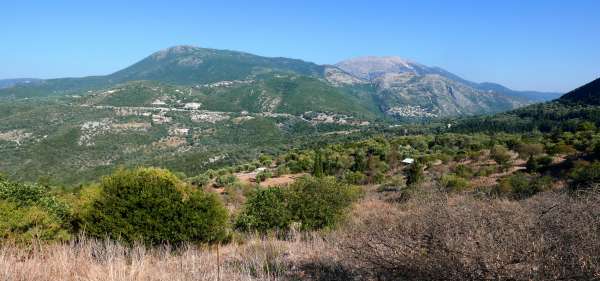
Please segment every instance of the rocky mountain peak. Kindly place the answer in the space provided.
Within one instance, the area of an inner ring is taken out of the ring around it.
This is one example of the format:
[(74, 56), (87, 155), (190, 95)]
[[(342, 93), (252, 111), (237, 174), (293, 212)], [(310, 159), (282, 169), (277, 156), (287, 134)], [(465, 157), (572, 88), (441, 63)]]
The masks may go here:
[(202, 49), (199, 47), (188, 45), (178, 45), (161, 50), (151, 55), (153, 56), (150, 56), (156, 60), (161, 60), (167, 58), (168, 56), (175, 55), (179, 55), (190, 54)]
[(395, 56), (364, 56), (366, 57), (361, 57), (345, 60), (335, 65), (345, 71), (360, 78), (367, 79), (372, 79), (384, 73), (403, 73), (408, 72), (418, 74), (420, 75), (425, 66), (419, 64), (412, 61)]

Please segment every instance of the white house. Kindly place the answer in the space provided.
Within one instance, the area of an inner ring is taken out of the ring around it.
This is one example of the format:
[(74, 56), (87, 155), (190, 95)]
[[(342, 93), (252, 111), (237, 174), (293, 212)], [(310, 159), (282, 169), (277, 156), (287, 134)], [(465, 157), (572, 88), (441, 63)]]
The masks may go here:
[(201, 107), (201, 103), (191, 102), (192, 103), (187, 103), (184, 105), (184, 109), (193, 110), (197, 110)]
[(402, 163), (406, 164), (410, 164), (414, 163), (415, 160), (412, 158), (406, 158), (400, 162), (402, 162)]

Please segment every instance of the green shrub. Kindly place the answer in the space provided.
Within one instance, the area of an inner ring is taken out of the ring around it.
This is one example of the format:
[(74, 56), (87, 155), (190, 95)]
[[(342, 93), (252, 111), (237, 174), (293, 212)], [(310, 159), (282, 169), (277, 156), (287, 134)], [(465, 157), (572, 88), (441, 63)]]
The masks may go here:
[(0, 199), (10, 201), (15, 203), (21, 207), (38, 206), (45, 209), (62, 219), (66, 218), (69, 213), (69, 208), (65, 203), (58, 200), (55, 196), (51, 195), (47, 187), (36, 184), (27, 184), (4, 181), (0, 181)]
[(462, 150), (461, 150), (457, 152), (454, 157), (454, 160), (458, 162), (465, 160), (468, 158), (468, 155), (466, 151)]
[(594, 188), (592, 187), (597, 187), (600, 182), (600, 162), (597, 161), (590, 164), (584, 161), (575, 163), (574, 167), (569, 174), (569, 178), (571, 179), (570, 187), (572, 190)]
[(244, 205), (243, 210), (238, 217), (235, 224), (237, 229), (244, 231), (256, 230), (262, 232), (273, 229), (287, 229), (292, 219), (291, 213), (287, 205), (287, 196), (283, 189), (275, 187), (264, 189), (258, 189), (251, 193)]
[(46, 241), (66, 241), (70, 239), (70, 234), (63, 221), (52, 213), (37, 206), (32, 206), (24, 207), (12, 202), (0, 200), (0, 242), (30, 243), (37, 240)]
[(261, 155), (259, 158), (259, 162), (262, 164), (260, 165), (269, 166), (272, 164), (273, 160), (271, 156), (267, 155)]
[(223, 187), (234, 184), (237, 180), (237, 178), (235, 175), (229, 174), (225, 174), (217, 177), (215, 181), (215, 185), (218, 187)]
[(509, 164), (510, 160), (511, 160), (511, 156), (508, 150), (506, 147), (499, 145), (495, 145), (491, 150), (491, 158), (498, 164), (504, 167)]
[(453, 191), (458, 192), (462, 191), (468, 188), (469, 186), (469, 182), (464, 178), (454, 174), (444, 174), (441, 179), (441, 183), (444, 188), (449, 191)]
[(92, 201), (87, 213), (83, 214), (82, 226), (86, 233), (101, 238), (108, 237), (129, 243), (140, 241), (150, 245), (154, 245), (166, 242), (177, 244), (185, 242), (212, 242), (224, 239), (226, 234), (227, 212), (216, 195), (205, 193), (200, 190), (190, 188), (167, 170), (151, 168), (140, 168), (132, 170), (120, 170), (102, 180), (100, 194)]
[(540, 170), (540, 165), (538, 161), (535, 157), (531, 156), (530, 156), (526, 163), (526, 170), (529, 172), (536, 172)]
[(195, 177), (189, 179), (188, 181), (193, 185), (200, 187), (207, 185), (211, 180), (207, 175), (203, 174), (202, 174)]
[(488, 176), (495, 173), (497, 171), (497, 167), (496, 165), (492, 165), (490, 166), (481, 166), (475, 174), (477, 176)]
[(473, 177), (473, 170), (469, 166), (462, 164), (460, 164), (455, 167), (454, 172), (457, 176), (468, 179), (472, 177)]
[(406, 181), (404, 177), (400, 175), (395, 175), (397, 176), (393, 176), (386, 181), (385, 183), (380, 185), (377, 189), (378, 192), (393, 191), (397, 191), (401, 190), (406, 187)]
[(27, 243), (34, 240), (53, 241), (64, 241), (70, 238), (69, 232), (70, 228), (71, 214), (70, 207), (50, 193), (48, 188), (37, 184), (26, 184), (11, 182), (4, 179), (0, 179), (0, 241), (13, 241), (19, 243)]
[(359, 188), (338, 182), (332, 177), (315, 178), (311, 177), (303, 177), (288, 187), (284, 188), (269, 188), (255, 191), (249, 197), (236, 221), (236, 228), (243, 230), (256, 230), (262, 232), (273, 229), (287, 229), (292, 222), (298, 222), (302, 230), (313, 230), (332, 227), (343, 218), (346, 210), (359, 195)]
[(539, 143), (523, 143), (516, 146), (515, 149), (519, 154), (520, 158), (525, 159), (532, 158), (530, 157), (536, 156), (544, 152), (544, 145)]
[(416, 186), (420, 184), (424, 179), (424, 177), (423, 168), (419, 161), (416, 161), (411, 164), (408, 167), (406, 175), (406, 181), (408, 186)]
[(497, 191), (502, 194), (509, 194), (517, 198), (524, 198), (532, 196), (540, 192), (550, 189), (551, 185), (551, 177), (537, 177), (520, 172), (514, 174), (506, 177), (501, 180), (497, 188)]
[(326, 228), (334, 226), (343, 216), (346, 210), (359, 195), (359, 188), (338, 182), (332, 177), (316, 178), (308, 177), (304, 177), (289, 186), (288, 191), (289, 192), (288, 203), (289, 208), (294, 220), (301, 223), (301, 228), (305, 230), (312, 230)]
[(272, 177), (273, 176), (272, 172), (268, 170), (266, 170), (259, 172), (256, 176), (256, 182), (260, 183)]
[(291, 173), (290, 172), (290, 170), (287, 166), (283, 165), (280, 165), (282, 166), (278, 166), (275, 173), (276, 176), (280, 176)]
[(344, 178), (345, 182), (349, 183), (350, 184), (364, 184), (366, 181), (366, 175), (365, 175), (361, 172), (357, 171), (353, 172), (354, 171), (349, 171), (345, 173)]

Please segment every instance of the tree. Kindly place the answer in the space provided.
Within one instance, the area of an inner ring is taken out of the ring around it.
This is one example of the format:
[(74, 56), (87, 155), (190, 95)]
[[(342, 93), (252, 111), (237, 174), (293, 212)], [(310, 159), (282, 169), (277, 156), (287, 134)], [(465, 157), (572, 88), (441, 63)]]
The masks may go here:
[(491, 156), (494, 161), (503, 167), (504, 167), (509, 164), (510, 160), (511, 160), (511, 156), (507, 149), (504, 146), (500, 145), (494, 145), (491, 150)]
[(283, 230), (288, 228), (292, 218), (291, 213), (288, 208), (287, 199), (284, 189), (277, 187), (273, 187), (265, 189), (257, 189), (250, 195), (245, 203), (242, 211), (236, 221), (236, 228), (244, 231), (255, 230), (263, 232), (273, 229), (279, 229)]
[(355, 187), (338, 182), (332, 177), (314, 178), (306, 177), (298, 180), (288, 187), (288, 206), (294, 221), (301, 223), (301, 228), (305, 230), (315, 230), (334, 226), (344, 215), (352, 203), (359, 196), (359, 190)]
[(406, 181), (408, 186), (415, 186), (419, 184), (424, 180), (423, 168), (419, 161), (414, 161), (413, 163), (409, 165), (406, 176)]
[(313, 167), (313, 175), (318, 178), (323, 177), (324, 174), (323, 163), (321, 152), (322, 151), (318, 150), (315, 153), (315, 157)]
[(539, 170), (540, 166), (540, 165), (537, 160), (534, 156), (530, 156), (527, 162), (526, 163), (526, 170), (529, 172), (536, 172)]
[(388, 156), (388, 163), (391, 170), (394, 171), (397, 169), (399, 161), (400, 156), (399, 155), (397, 145), (393, 144), (392, 143), (390, 150), (390, 152)]
[(535, 143), (523, 143), (516, 146), (516, 150), (519, 154), (519, 156), (523, 159), (527, 159), (533, 157), (531, 156), (536, 156), (544, 152), (544, 146), (543, 144)]
[(102, 238), (107, 237), (129, 243), (137, 241), (143, 242), (148, 245), (154, 245), (166, 242), (177, 245), (186, 242), (213, 242), (222, 240), (226, 238), (226, 227), (228, 218), (227, 211), (217, 196), (188, 186), (167, 170), (152, 168), (139, 168), (132, 170), (120, 170), (102, 180), (100, 194), (92, 201), (87, 213), (83, 215), (82, 228), (90, 235)]

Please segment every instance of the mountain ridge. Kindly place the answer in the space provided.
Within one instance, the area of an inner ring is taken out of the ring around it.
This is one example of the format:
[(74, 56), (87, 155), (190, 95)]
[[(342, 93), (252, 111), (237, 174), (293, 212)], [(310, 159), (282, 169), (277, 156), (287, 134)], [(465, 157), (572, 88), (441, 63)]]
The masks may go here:
[[(279, 57), (266, 57), (238, 51), (203, 48), (187, 45), (181, 45), (160, 50), (123, 69), (104, 76), (92, 76), (80, 78), (66, 78), (43, 80), (32, 85), (17, 85), (10, 88), (0, 90), (0, 97), (18, 98), (75, 95), (80, 96), (128, 82), (144, 80), (194, 87), (216, 83), (233, 83), (237, 81), (272, 80), (280, 76), (288, 78), (288, 85), (293, 85), (298, 77), (308, 77), (320, 80), (324, 83), (302, 80), (313, 85), (307, 88), (323, 94), (341, 91), (345, 96), (340, 97), (355, 102), (353, 96), (361, 96), (366, 103), (378, 102), (377, 106), (367, 106), (376, 110), (375, 114), (383, 113), (394, 118), (432, 117), (458, 115), (487, 114), (511, 109), (533, 102), (527, 98), (482, 90), (477, 88), (476, 84), (437, 67), (430, 67), (394, 56), (384, 57), (371, 56), (353, 59), (333, 65), (320, 65), (302, 60)], [(331, 90), (328, 86), (334, 86), (338, 90)], [(323, 108), (340, 108), (327, 105)], [(317, 97), (313, 96), (317, 100), (329, 100)], [(286, 108), (294, 108), (293, 103)], [(348, 108), (357, 108), (353, 105)]]

